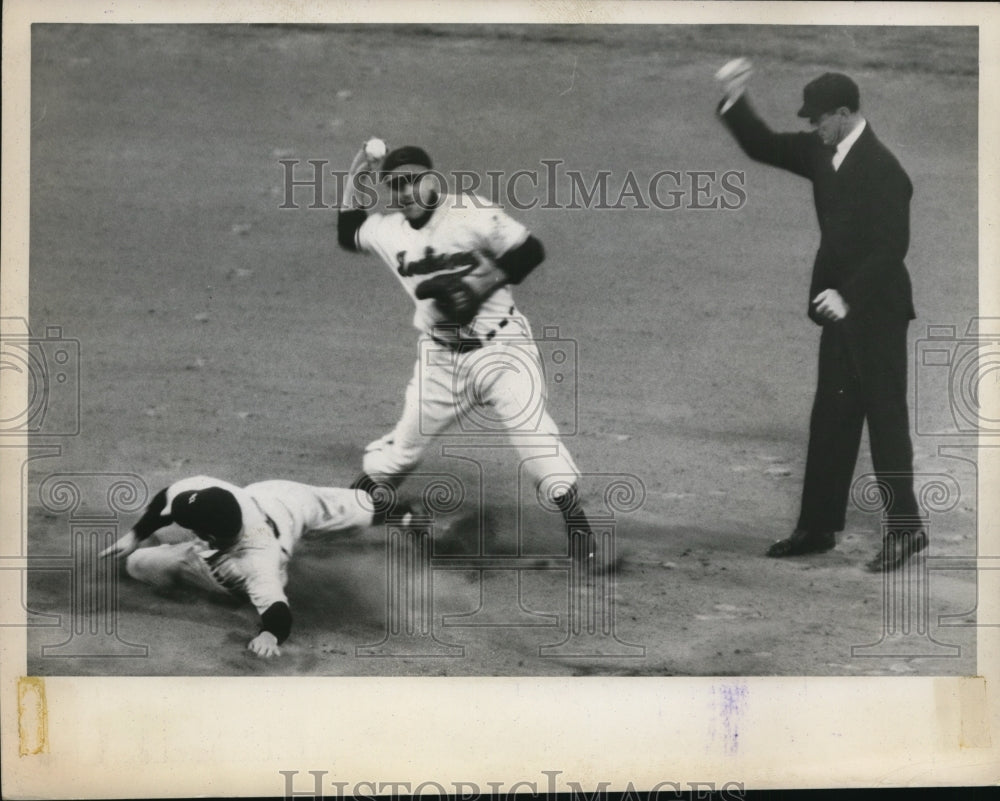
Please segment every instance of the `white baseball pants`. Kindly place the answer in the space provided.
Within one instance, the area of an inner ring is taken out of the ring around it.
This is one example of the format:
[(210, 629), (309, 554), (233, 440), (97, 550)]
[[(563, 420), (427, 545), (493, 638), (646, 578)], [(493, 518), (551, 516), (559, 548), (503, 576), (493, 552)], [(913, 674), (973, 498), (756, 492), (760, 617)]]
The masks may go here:
[(477, 348), (458, 351), (427, 336), (419, 341), (419, 356), (406, 390), (403, 414), (392, 431), (367, 446), (363, 462), (364, 470), (369, 476), (401, 479), (416, 468), (431, 440), (452, 427), (471, 435), (504, 437), (515, 446), (524, 471), (546, 498), (564, 491), (567, 484), (577, 481), (580, 471), (560, 439), (558, 428), (546, 409), (547, 395), (544, 372), (537, 346), (523, 317), (518, 314), (512, 331)]

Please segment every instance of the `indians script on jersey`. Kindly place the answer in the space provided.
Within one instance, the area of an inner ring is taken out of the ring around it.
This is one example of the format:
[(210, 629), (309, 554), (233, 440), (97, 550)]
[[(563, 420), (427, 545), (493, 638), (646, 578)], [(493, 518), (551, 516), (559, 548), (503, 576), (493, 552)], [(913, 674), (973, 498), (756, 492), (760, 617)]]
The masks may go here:
[[(529, 233), (524, 226), (484, 199), (469, 195), (444, 195), (440, 204), (424, 227), (415, 230), (400, 212), (370, 215), (357, 232), (358, 248), (379, 255), (416, 303), (413, 325), (419, 330), (430, 334), (435, 325), (449, 322), (443, 319), (432, 300), (415, 300), (416, 287), (430, 276), (442, 272), (468, 272), (475, 269), (483, 259), (494, 259), (526, 241)], [(499, 318), (507, 317), (515, 305), (510, 289), (504, 285), (484, 302), (476, 319), (466, 328), (480, 335)]]

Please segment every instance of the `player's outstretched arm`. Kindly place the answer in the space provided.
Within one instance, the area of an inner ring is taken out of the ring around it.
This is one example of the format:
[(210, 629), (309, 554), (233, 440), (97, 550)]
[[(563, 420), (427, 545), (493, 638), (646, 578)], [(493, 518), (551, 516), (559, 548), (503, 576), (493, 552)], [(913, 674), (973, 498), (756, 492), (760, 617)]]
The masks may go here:
[(281, 652), (279, 647), (290, 635), (292, 620), (290, 610), (287, 603), (279, 601), (270, 605), (261, 615), (261, 632), (249, 642), (248, 649), (258, 656), (265, 657), (280, 656)]
[(121, 559), (126, 557), (137, 549), (140, 543), (156, 531), (172, 522), (172, 518), (164, 512), (166, 505), (167, 490), (164, 489), (157, 493), (148, 505), (141, 519), (127, 533), (122, 536), (113, 544), (101, 552), (99, 556), (103, 559), (110, 557)]
[(107, 548), (102, 551), (99, 556), (103, 559), (110, 557), (117, 560), (126, 557), (135, 551), (139, 546), (140, 542), (134, 530), (129, 530), (126, 534), (122, 535), (117, 541)]

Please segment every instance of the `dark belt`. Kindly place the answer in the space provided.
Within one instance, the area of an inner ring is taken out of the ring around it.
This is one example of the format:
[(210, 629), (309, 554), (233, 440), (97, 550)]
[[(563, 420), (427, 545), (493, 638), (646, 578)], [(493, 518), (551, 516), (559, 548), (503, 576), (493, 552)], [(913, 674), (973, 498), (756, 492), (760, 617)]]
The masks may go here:
[[(456, 337), (452, 339), (443, 339), (431, 334), (431, 339), (438, 344), (460, 354), (480, 349), (488, 342), (494, 339), (498, 332), (510, 323), (509, 315), (499, 322), (495, 328), (487, 333), (484, 338), (466, 336), (456, 331)], [(508, 315), (514, 314), (514, 306), (509, 308)], [(444, 328), (444, 326), (436, 326), (436, 328)]]
[(483, 342), (479, 338), (473, 337), (460, 337), (455, 340), (445, 340), (432, 335), (431, 338), (434, 342), (452, 351), (460, 354), (476, 350), (483, 347)]

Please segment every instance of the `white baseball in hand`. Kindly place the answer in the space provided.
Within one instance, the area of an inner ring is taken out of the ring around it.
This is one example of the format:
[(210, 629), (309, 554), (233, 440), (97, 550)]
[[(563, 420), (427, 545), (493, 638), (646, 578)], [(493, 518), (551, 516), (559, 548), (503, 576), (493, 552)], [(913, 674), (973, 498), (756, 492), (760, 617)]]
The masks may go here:
[(373, 137), (366, 142), (364, 146), (364, 151), (367, 158), (372, 161), (378, 161), (385, 157), (387, 150), (387, 146), (385, 141), (377, 137)]
[(729, 61), (718, 70), (715, 77), (718, 81), (725, 83), (731, 83), (740, 79), (747, 80), (752, 72), (752, 64), (748, 59), (741, 57)]

